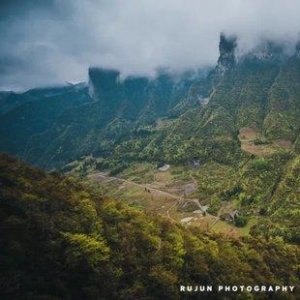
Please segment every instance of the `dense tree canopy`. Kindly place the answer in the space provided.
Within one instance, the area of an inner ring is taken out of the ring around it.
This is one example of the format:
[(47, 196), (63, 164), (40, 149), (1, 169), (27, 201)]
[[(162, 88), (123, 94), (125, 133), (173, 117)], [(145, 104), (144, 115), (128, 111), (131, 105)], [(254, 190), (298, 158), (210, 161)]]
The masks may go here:
[[(285, 243), (279, 238), (271, 238), (267, 241), (260, 238), (248, 237), (240, 239), (202, 232), (197, 228), (184, 228), (166, 218), (151, 215), (118, 201), (103, 198), (91, 188), (55, 172), (46, 175), (43, 171), (29, 167), (20, 161), (3, 154), (0, 157), (0, 223), (1, 299), (198, 299), (207, 297), (219, 299), (223, 295), (215, 293), (180, 293), (179, 288), (180, 284), (215, 285), (295, 285), (299, 290), (300, 248)], [(297, 294), (283, 293), (281, 299), (297, 299)], [(252, 294), (240, 293), (240, 299), (254, 299)], [(255, 294), (255, 299), (267, 299), (268, 293)], [(237, 293), (226, 293), (226, 297), (236, 297)]]

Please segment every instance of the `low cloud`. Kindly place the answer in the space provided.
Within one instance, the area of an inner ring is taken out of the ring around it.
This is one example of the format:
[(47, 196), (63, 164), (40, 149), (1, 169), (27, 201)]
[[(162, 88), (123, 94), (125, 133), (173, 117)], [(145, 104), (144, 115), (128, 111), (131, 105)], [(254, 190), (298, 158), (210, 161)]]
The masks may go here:
[(119, 69), (123, 76), (132, 75), (144, 75), (153, 76), (156, 69), (160, 67), (178, 71), (215, 64), (218, 57), (219, 32), (233, 33), (238, 35), (239, 51), (244, 53), (250, 50), (264, 38), (275, 40), (293, 45), (299, 37), (300, 23), (299, 13), (300, 9), (300, 2), (296, 0), (170, 0), (153, 1), (149, 0), (63, 0), (41, 1), (34, 0), (12, 1), (3, 0), (0, 6), (1, 13), (0, 30), (1, 45), (0, 50), (0, 89), (24, 89), (39, 86), (61, 84), (67, 81), (72, 82), (86, 81), (88, 67), (92, 66)]

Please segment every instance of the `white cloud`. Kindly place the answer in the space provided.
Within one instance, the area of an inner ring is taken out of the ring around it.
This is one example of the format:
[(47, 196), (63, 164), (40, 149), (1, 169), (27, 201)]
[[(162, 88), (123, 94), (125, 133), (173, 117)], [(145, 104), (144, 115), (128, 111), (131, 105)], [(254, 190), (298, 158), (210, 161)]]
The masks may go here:
[(218, 45), (220, 32), (236, 33), (239, 37), (239, 43), (244, 52), (249, 50), (263, 38), (295, 42), (300, 28), (300, 2), (296, 0), (164, 0), (158, 1), (148, 0), (55, 0), (51, 6), (44, 7), (40, 5), (15, 16), (12, 9), (0, 22), (1, 41), (0, 56), (0, 87), (18, 87), (22, 88), (61, 83), (68, 81), (86, 81), (88, 66), (98, 66), (119, 69), (124, 75), (133, 74), (153, 74), (158, 67), (168, 67), (177, 71), (216, 63), (218, 56)]

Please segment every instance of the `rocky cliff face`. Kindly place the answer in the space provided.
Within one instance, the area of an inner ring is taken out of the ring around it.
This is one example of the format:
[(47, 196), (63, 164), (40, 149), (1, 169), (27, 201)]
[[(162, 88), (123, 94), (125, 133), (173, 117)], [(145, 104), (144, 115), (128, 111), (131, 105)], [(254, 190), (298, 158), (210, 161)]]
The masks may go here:
[(236, 61), (235, 58), (235, 52), (237, 45), (237, 37), (233, 35), (231, 36), (226, 36), (223, 32), (220, 37), (219, 48), (220, 55), (218, 61), (218, 70), (221, 75), (223, 75), (226, 71), (235, 66)]

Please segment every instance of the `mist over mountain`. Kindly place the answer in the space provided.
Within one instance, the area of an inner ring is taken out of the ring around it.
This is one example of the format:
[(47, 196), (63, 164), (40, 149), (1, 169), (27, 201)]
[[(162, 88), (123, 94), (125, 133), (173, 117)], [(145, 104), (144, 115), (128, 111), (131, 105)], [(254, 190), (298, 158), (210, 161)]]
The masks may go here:
[(129, 75), (141, 75), (155, 78), (157, 68), (169, 68), (175, 72), (181, 72), (188, 69), (196, 69), (215, 64), (218, 58), (218, 45), (220, 32), (238, 35), (238, 53), (243, 54), (250, 51), (266, 39), (283, 43), (287, 49), (293, 49), (299, 36), (300, 21), (298, 15), (300, 3), (296, 0), (280, 1), (263, 0), (263, 1), (220, 0), (204, 1), (163, 0), (158, 3), (148, 0), (141, 2), (135, 0), (123, 1), (118, 0), (108, 1), (74, 1), (68, 0), (36, 1), (32, 0), (16, 1), (1, 1), (0, 36), (1, 40), (0, 59), (0, 89), (22, 90), (39, 86), (47, 86), (67, 82), (78, 82), (87, 81), (87, 71), (89, 67), (97, 66), (102, 68), (119, 70), (123, 78)]
[[(103, 0), (99, 1), (44, 0), (0, 1), (0, 260), (3, 264), (0, 273), (1, 294), (6, 299), (154, 299), (255, 299), (299, 299), (300, 259), (300, 40), (298, 34), (300, 27), (298, 1), (243, 0), (207, 1), (188, 0), (138, 1)], [(180, 285), (212, 285), (214, 289), (201, 294), (181, 291)], [(222, 293), (217, 290), (218, 285), (236, 286), (245, 290)], [(284, 292), (272, 290), (282, 286), (291, 288)], [(257, 293), (253, 287), (261, 288), (271, 288)], [(44, 168), (46, 172), (26, 164)]]
[[(49, 168), (59, 167), (83, 155), (95, 154), (101, 157), (116, 157), (120, 160), (137, 159), (183, 163), (194, 158), (202, 159), (213, 158), (222, 161), (236, 159), (240, 148), (237, 133), (243, 127), (255, 128), (271, 139), (287, 139), (293, 144), (298, 136), (299, 122), (296, 116), (299, 107), (297, 87), (299, 60), (298, 49), (295, 44), (293, 51), (287, 52), (284, 44), (266, 40), (250, 52), (242, 56), (238, 51), (238, 36), (221, 33), (219, 43), (219, 57), (215, 67), (175, 74), (168, 70), (160, 70), (154, 78), (143, 76), (130, 76), (123, 79), (121, 71), (94, 67), (89, 69), (89, 84), (80, 84), (57, 88), (34, 89), (22, 94), (10, 93), (2, 93), (0, 98), (2, 115), (0, 116), (1, 132), (0, 143), (1, 149), (25, 158), (31, 163)], [(161, 130), (157, 125), (163, 119), (168, 120), (172, 127)], [(184, 148), (191, 147), (193, 151), (178, 150), (178, 146), (185, 144)], [(225, 156), (229, 150), (233, 154), (231, 158)], [(133, 145), (138, 141), (139, 148)], [(196, 135), (198, 145), (194, 144)]]

